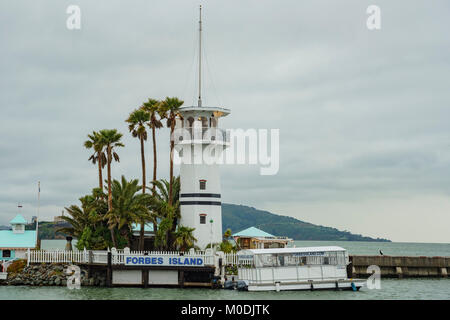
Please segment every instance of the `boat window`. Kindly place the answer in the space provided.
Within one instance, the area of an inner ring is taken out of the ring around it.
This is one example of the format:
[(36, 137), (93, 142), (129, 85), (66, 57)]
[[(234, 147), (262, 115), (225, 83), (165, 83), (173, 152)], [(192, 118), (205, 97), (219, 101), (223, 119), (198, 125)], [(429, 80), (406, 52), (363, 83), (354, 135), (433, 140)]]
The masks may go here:
[(285, 256), (283, 255), (278, 255), (278, 259), (279, 263), (280, 266), (284, 266), (285, 264)]

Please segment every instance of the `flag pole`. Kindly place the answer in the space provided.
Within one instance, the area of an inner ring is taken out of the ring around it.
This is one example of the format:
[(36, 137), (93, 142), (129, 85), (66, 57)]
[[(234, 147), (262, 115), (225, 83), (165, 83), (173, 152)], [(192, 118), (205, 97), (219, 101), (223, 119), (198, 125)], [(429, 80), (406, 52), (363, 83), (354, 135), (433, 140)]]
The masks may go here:
[(40, 248), (39, 241), (39, 234), (38, 236), (39, 228), (39, 221), (40, 203), (40, 181), (38, 181), (38, 205), (37, 209), (36, 226), (36, 246), (39, 246)]

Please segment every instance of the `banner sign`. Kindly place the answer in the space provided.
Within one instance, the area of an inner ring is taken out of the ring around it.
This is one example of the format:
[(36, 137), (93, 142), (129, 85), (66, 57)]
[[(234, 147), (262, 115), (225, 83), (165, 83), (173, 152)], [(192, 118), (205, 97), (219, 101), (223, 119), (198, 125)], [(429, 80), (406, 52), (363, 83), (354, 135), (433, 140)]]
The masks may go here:
[(139, 255), (124, 255), (124, 264), (130, 266), (185, 266), (200, 267), (204, 266), (204, 261), (203, 257), (197, 256), (180, 256), (176, 255), (172, 256), (168, 255), (149, 255), (145, 256)]
[(302, 257), (305, 256), (324, 256), (325, 254), (325, 252), (297, 252), (299, 253), (294, 253), (291, 255), (296, 256)]

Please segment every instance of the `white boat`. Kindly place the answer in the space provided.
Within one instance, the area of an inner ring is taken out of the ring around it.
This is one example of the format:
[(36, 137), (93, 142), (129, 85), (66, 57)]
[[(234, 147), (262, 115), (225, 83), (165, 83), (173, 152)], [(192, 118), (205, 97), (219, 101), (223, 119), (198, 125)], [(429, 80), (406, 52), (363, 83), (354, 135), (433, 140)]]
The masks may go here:
[(366, 280), (360, 279), (349, 279), (347, 276), (347, 266), (349, 262), (348, 252), (344, 248), (333, 246), (329, 247), (311, 247), (289, 248), (263, 249), (251, 249), (243, 250), (238, 252), (238, 277), (241, 284), (239, 288), (250, 291), (272, 291), (295, 290), (318, 290), (323, 289), (348, 290), (352, 290), (356, 291), (366, 284)]

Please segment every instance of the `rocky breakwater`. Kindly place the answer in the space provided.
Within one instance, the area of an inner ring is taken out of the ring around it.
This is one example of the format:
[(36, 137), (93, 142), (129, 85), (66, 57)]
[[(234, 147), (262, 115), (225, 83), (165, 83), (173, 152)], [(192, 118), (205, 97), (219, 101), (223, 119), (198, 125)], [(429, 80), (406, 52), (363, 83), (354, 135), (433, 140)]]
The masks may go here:
[[(63, 264), (45, 263), (26, 266), (24, 262), (16, 262), (8, 268), (8, 275), (7, 279), (0, 282), (0, 285), (18, 285), (41, 286), (66, 286), (68, 279), (72, 273), (67, 274), (67, 270), (70, 264)], [(87, 268), (79, 266), (80, 268), (80, 280), (81, 286), (105, 286), (106, 282), (106, 276), (105, 272), (95, 271), (89, 274)]]

